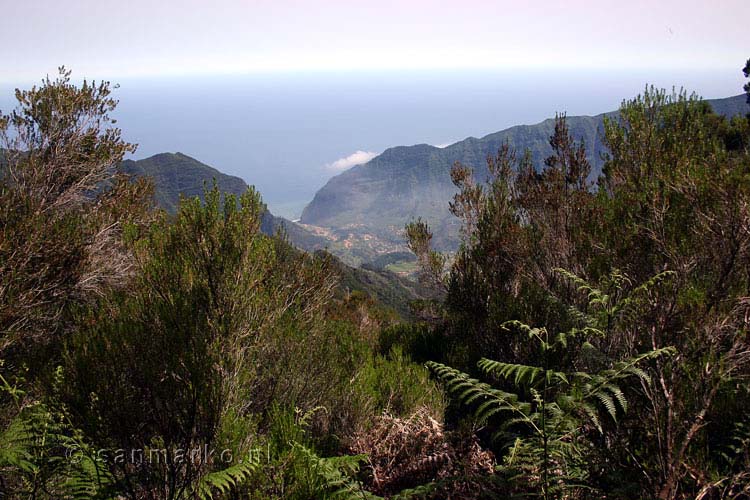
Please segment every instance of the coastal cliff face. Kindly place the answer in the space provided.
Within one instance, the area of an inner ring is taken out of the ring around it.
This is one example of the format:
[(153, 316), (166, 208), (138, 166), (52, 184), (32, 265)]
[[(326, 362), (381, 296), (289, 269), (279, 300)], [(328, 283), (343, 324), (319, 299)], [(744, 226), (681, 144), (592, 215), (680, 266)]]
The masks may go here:
[[(540, 165), (551, 152), (549, 138), (554, 130), (554, 118), (534, 125), (520, 125), (479, 138), (471, 137), (441, 149), (425, 144), (390, 148), (365, 164), (354, 167), (334, 177), (320, 190), (303, 212), (301, 222), (305, 224), (353, 231), (396, 243), (402, 242), (401, 232), (405, 223), (417, 217), (422, 217), (432, 226), (436, 235), (440, 235), (436, 242), (437, 249), (448, 250), (456, 249), (459, 228), (448, 211), (448, 204), (456, 190), (451, 181), (450, 170), (453, 164), (458, 161), (475, 169), (475, 177), (480, 181), (486, 178), (486, 157), (495, 153), (506, 142), (520, 152), (529, 151), (535, 165)], [(585, 143), (594, 179), (601, 171), (605, 149), (601, 141), (604, 116), (617, 117), (616, 111), (593, 116), (576, 116), (566, 117), (573, 138)], [(717, 113), (729, 117), (750, 112), (744, 95), (708, 101)]]

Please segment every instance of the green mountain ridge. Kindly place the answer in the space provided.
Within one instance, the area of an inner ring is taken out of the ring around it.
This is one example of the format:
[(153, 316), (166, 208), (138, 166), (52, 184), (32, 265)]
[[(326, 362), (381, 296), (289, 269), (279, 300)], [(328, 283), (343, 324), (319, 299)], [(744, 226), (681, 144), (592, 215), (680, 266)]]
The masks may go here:
[[(120, 170), (129, 175), (137, 177), (151, 177), (154, 182), (154, 198), (157, 205), (170, 213), (176, 212), (181, 195), (188, 197), (203, 197), (204, 185), (209, 187), (215, 181), (220, 191), (238, 196), (247, 190), (249, 186), (243, 179), (226, 174), (187, 155), (178, 153), (162, 153), (140, 160), (126, 160), (121, 163)], [(292, 244), (304, 250), (311, 251), (323, 248), (328, 244), (326, 239), (311, 233), (296, 224), (281, 217), (277, 217), (267, 210), (264, 215), (261, 228), (264, 233), (272, 235), (279, 231), (285, 232)]]
[[(450, 170), (455, 161), (474, 167), (477, 180), (484, 180), (487, 175), (485, 162), (488, 155), (494, 154), (506, 141), (519, 152), (529, 149), (535, 165), (541, 165), (544, 159), (551, 154), (549, 139), (554, 130), (555, 119), (551, 118), (534, 125), (519, 125), (478, 138), (470, 137), (444, 148), (422, 144), (390, 148), (363, 165), (356, 166), (330, 179), (303, 211), (301, 223), (334, 228), (355, 228), (360, 232), (396, 242), (402, 240), (401, 231), (405, 223), (417, 217), (422, 217), (432, 226), (436, 235), (436, 248), (443, 250), (451, 250), (457, 247), (458, 225), (449, 212), (448, 204), (457, 190), (450, 179)], [(603, 120), (605, 116), (616, 116), (617, 111), (591, 116), (568, 116), (567, 121), (572, 135), (586, 145), (588, 158), (592, 165), (592, 177), (599, 176), (603, 162), (602, 154), (606, 151), (602, 141)], [(745, 93), (737, 96), (707, 101), (716, 112), (729, 117), (750, 112)]]
[(120, 170), (129, 175), (139, 177), (152, 177), (154, 184), (154, 197), (156, 204), (170, 213), (175, 213), (178, 206), (180, 195), (188, 197), (203, 196), (205, 183), (210, 189), (211, 183), (215, 181), (220, 191), (237, 195), (243, 193), (248, 187), (245, 181), (238, 177), (225, 174), (220, 171), (182, 153), (162, 153), (140, 160), (124, 160), (120, 166)]

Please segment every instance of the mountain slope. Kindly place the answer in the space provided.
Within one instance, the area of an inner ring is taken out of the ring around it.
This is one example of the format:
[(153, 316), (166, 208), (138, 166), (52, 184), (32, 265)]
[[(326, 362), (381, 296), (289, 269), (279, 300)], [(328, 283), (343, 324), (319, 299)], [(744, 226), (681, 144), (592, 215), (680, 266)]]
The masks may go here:
[[(301, 223), (334, 228), (345, 228), (384, 239), (394, 241), (401, 239), (400, 232), (406, 222), (420, 216), (426, 219), (441, 238), (436, 240), (436, 247), (445, 250), (454, 249), (457, 242), (457, 224), (448, 212), (448, 204), (456, 190), (450, 179), (450, 168), (456, 160), (473, 167), (478, 180), (486, 178), (485, 160), (487, 156), (495, 153), (506, 141), (520, 152), (529, 149), (536, 165), (552, 153), (548, 141), (554, 130), (554, 119), (549, 119), (537, 124), (517, 126), (479, 138), (470, 137), (445, 148), (439, 148), (424, 144), (406, 147), (402, 146), (389, 149), (363, 165), (357, 166), (329, 180), (302, 213)], [(578, 140), (584, 140), (595, 177), (599, 173), (603, 162), (601, 156), (605, 149), (602, 142), (603, 118), (616, 112), (591, 116), (572, 116), (567, 119), (571, 134)], [(729, 116), (750, 112), (744, 95), (709, 101), (717, 113)]]
[(155, 192), (154, 197), (158, 206), (171, 213), (177, 210), (180, 194), (189, 197), (203, 197), (204, 183), (210, 188), (214, 179), (220, 191), (237, 195), (244, 193), (249, 187), (241, 178), (225, 174), (188, 156), (178, 152), (179, 153), (161, 153), (142, 160), (126, 160), (121, 163), (120, 170), (127, 174), (139, 177), (144, 176), (153, 178)]
[(410, 308), (411, 302), (435, 297), (435, 293), (417, 281), (410, 280), (385, 269), (376, 269), (368, 267), (354, 267), (347, 265), (330, 253), (323, 251), (315, 253), (322, 258), (331, 258), (330, 262), (339, 278), (339, 288), (341, 292), (346, 293), (357, 291), (365, 293), (377, 302), (393, 310), (403, 319), (413, 319), (413, 313)]
[[(163, 153), (141, 160), (126, 160), (121, 163), (120, 170), (125, 173), (137, 177), (144, 176), (153, 178), (155, 203), (170, 213), (177, 211), (180, 195), (190, 197), (203, 197), (204, 185), (210, 187), (215, 180), (220, 192), (240, 195), (248, 189), (248, 185), (241, 178), (225, 174), (193, 158), (179, 152), (177, 153)], [(310, 251), (326, 247), (328, 242), (325, 238), (312, 234), (296, 224), (266, 211), (263, 217), (261, 230), (265, 233), (271, 235), (282, 229), (286, 233), (291, 243), (299, 248)]]

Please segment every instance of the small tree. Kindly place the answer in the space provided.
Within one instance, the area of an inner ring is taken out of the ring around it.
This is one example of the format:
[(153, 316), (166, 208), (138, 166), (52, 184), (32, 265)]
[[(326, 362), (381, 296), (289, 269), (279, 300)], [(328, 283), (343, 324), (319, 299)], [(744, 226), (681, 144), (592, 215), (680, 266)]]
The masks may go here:
[(417, 257), (419, 268), (419, 277), (422, 282), (438, 291), (444, 291), (445, 283), (445, 268), (446, 258), (441, 254), (433, 250), (431, 244), (433, 235), (427, 223), (420, 218), (406, 225), (405, 230), (406, 237), (409, 248)]
[(122, 244), (121, 236), (125, 225), (145, 219), (149, 209), (150, 187), (146, 182), (131, 183), (116, 174), (116, 167), (126, 153), (135, 151), (136, 146), (124, 141), (110, 116), (118, 102), (111, 97), (110, 82), (85, 82), (79, 87), (70, 82), (70, 71), (61, 68), (57, 79), (46, 78), (40, 87), (15, 92), (19, 107), (9, 114), (0, 114), (0, 356), (8, 360), (33, 348), (52, 345), (70, 327), (70, 307), (87, 301), (127, 282), (132, 270), (132, 258)]
[(182, 201), (175, 222), (159, 221), (132, 244), (139, 270), (133, 293), (117, 295), (97, 304), (80, 322), (83, 327), (68, 347), (67, 366), (72, 378), (66, 399), (76, 420), (80, 422), (87, 436), (105, 450), (155, 450), (163, 455), (160, 460), (139, 459), (109, 460), (109, 464), (117, 478), (128, 483), (133, 495), (176, 499), (186, 497), (193, 483), (213, 468), (234, 464), (214, 464), (209, 456), (191, 457), (186, 454), (197, 449), (212, 449), (220, 432), (221, 421), (248, 380), (243, 362), (263, 320), (250, 305), (259, 301), (273, 254), (273, 243), (259, 234), (262, 208), (258, 194), (250, 190), (238, 200), (228, 195), (224, 201), (216, 188), (206, 193), (205, 205), (198, 199)]
[(647, 402), (641, 414), (656, 439), (643, 440), (642, 430), (631, 431), (629, 448), (641, 447), (641, 469), (656, 497), (663, 499), (679, 498), (685, 489), (697, 490), (710, 479), (703, 477), (696, 479), (694, 472), (719, 465), (698, 449), (710, 446), (711, 437), (706, 430), (709, 421), (718, 426), (734, 427), (733, 416), (747, 411), (747, 398), (722, 398), (722, 393), (740, 391), (750, 375), (750, 340), (747, 335), (750, 306), (747, 301), (750, 284), (746, 270), (750, 259), (750, 191), (746, 180), (750, 167), (747, 150), (728, 151), (710, 114), (697, 96), (680, 93), (669, 94), (652, 88), (623, 105), (618, 119), (605, 121), (605, 139), (609, 152), (600, 186), (606, 195), (605, 218), (599, 238), (602, 246), (609, 249), (612, 263), (640, 281), (665, 268), (677, 272), (672, 291), (653, 298), (653, 311), (640, 327), (624, 332), (619, 347), (626, 353), (635, 352), (639, 345), (658, 346), (674, 345), (681, 355), (653, 363), (651, 371), (656, 387), (643, 393)]
[(97, 484), (107, 483), (95, 459), (72, 464), (61, 455), (63, 447), (87, 450), (79, 432), (68, 421), (65, 411), (55, 403), (55, 365), (61, 361), (61, 346), (75, 328), (74, 311), (117, 289), (123, 289), (132, 277), (134, 259), (122, 240), (126, 227), (149, 221), (151, 187), (145, 180), (134, 183), (116, 173), (116, 167), (126, 153), (135, 151), (135, 146), (124, 141), (109, 115), (118, 103), (111, 96), (111, 84), (84, 81), (79, 87), (70, 82), (70, 72), (61, 67), (57, 79), (46, 78), (39, 87), (16, 91), (17, 108), (8, 114), (0, 113), (0, 382), (0, 495), (8, 495), (92, 496)]

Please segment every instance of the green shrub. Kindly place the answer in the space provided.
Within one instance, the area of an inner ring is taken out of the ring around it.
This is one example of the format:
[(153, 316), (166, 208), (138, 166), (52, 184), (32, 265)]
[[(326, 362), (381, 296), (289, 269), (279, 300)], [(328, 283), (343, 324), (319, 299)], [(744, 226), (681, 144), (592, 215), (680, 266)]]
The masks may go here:
[(412, 362), (409, 357), (403, 354), (401, 348), (395, 347), (386, 355), (374, 355), (359, 371), (356, 375), (355, 383), (360, 395), (368, 402), (371, 409), (369, 415), (377, 415), (384, 412), (396, 416), (406, 416), (412, 414), (418, 407), (426, 407), (431, 411), (433, 416), (440, 417), (444, 408), (442, 392), (430, 378), (429, 373), (425, 368)]
[(294, 366), (294, 359), (282, 356), (271, 339), (286, 337), (286, 345), (303, 345), (308, 340), (302, 332), (313, 331), (317, 313), (331, 294), (327, 274), (309, 257), (290, 251), (287, 246), (258, 232), (263, 208), (258, 195), (251, 189), (239, 199), (221, 196), (216, 188), (206, 192), (205, 201), (183, 199), (175, 221), (159, 220), (131, 243), (138, 265), (134, 290), (104, 298), (91, 311), (81, 313), (79, 330), (67, 346), (66, 365), (71, 376), (66, 398), (74, 419), (99, 448), (114, 450), (163, 449), (167, 459), (162, 462), (110, 463), (119, 481), (135, 485), (133, 492), (165, 491), (168, 498), (180, 498), (200, 478), (223, 467), (209, 459), (179, 461), (179, 450), (212, 449), (220, 443), (229, 444), (237, 457), (245, 453), (255, 426), (255, 415), (263, 413), (280, 389), (264, 370), (275, 361), (283, 367)]
[(399, 347), (403, 352), (408, 354), (415, 362), (422, 363), (432, 360), (445, 360), (450, 344), (443, 336), (443, 331), (425, 323), (400, 323), (395, 325), (382, 329), (379, 335), (379, 351), (384, 354), (388, 353), (395, 347)]
[(305, 412), (297, 408), (274, 404), (268, 412), (269, 426), (267, 433), (260, 439), (254, 452), (259, 458), (261, 465), (257, 472), (240, 490), (241, 498), (262, 500), (273, 499), (285, 500), (332, 499), (365, 499), (374, 497), (365, 491), (356, 477), (365, 456), (342, 456), (322, 457), (316, 452), (310, 426), (317, 413), (325, 410), (320, 408)]
[(442, 412), (441, 394), (423, 367), (414, 364), (396, 348), (387, 356), (373, 354), (370, 341), (359, 326), (343, 320), (329, 321), (324, 315), (335, 284), (323, 261), (291, 248), (286, 242), (258, 233), (262, 206), (256, 193), (250, 191), (238, 199), (222, 196), (216, 188), (206, 192), (205, 201), (183, 199), (175, 220), (159, 220), (146, 230), (132, 235), (132, 246), (137, 262), (136, 286), (129, 292), (110, 295), (79, 315), (80, 330), (67, 345), (66, 366), (71, 378), (64, 395), (73, 418), (95, 445), (108, 450), (166, 449), (167, 463), (109, 463), (119, 483), (132, 485), (134, 496), (165, 490), (171, 498), (179, 498), (203, 484), (215, 484), (205, 494), (251, 482), (252, 470), (214, 461), (168, 465), (179, 460), (178, 451), (202, 448), (229, 449), (234, 457), (242, 457), (265, 439), (280, 446), (276, 434), (283, 420), (273, 407), (294, 408), (309, 416), (303, 436), (284, 438), (304, 448), (287, 447), (274, 453), (284, 455), (295, 449), (297, 465), (316, 460), (306, 450), (317, 449), (336, 454), (341, 441), (385, 411), (401, 415), (424, 405), (438, 415)]

